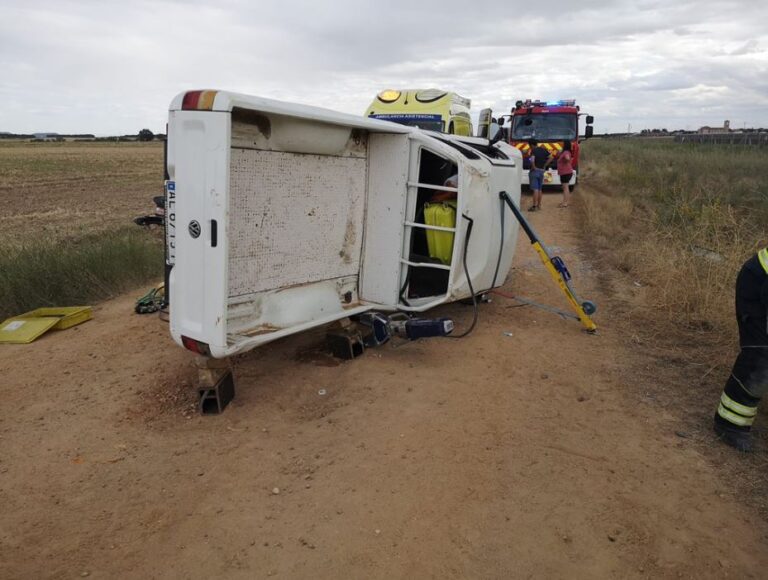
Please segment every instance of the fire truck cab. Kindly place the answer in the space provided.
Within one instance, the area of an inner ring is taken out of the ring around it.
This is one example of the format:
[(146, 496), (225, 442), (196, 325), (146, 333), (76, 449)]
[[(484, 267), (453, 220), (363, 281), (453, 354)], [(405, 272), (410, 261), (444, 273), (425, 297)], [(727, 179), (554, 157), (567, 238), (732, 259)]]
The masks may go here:
[[(583, 115), (574, 100), (543, 101), (529, 99), (525, 101), (517, 101), (511, 113), (511, 123), (508, 129), (508, 142), (522, 152), (524, 159), (523, 184), (528, 186), (531, 151), (530, 140), (534, 139), (556, 158), (562, 152), (564, 141), (571, 141), (574, 171), (569, 185), (574, 186), (578, 183), (579, 167), (579, 117)], [(554, 160), (545, 172), (544, 185), (557, 186), (561, 185)], [(594, 118), (590, 115), (586, 115), (586, 125), (583, 139), (591, 137), (593, 130), (592, 125)]]

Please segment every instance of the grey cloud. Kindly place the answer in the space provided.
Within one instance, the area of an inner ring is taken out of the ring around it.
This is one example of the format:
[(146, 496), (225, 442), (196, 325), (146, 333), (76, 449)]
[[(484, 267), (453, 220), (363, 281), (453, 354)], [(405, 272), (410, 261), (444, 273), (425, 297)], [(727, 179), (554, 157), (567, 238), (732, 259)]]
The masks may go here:
[[(385, 87), (443, 86), (473, 98), (473, 110), (490, 104), (502, 111), (517, 97), (576, 98), (602, 121), (604, 129), (621, 129), (627, 121), (654, 126), (667, 115), (664, 107), (673, 104), (679, 123), (695, 123), (712, 111), (726, 111), (753, 124), (768, 125), (764, 105), (766, 90), (765, 20), (768, 5), (735, 1), (588, 1), (538, 6), (526, 2), (480, 1), (468, 16), (465, 2), (455, 0), (411, 2), (340, 1), (336, 2), (223, 0), (214, 6), (201, 0), (148, 2), (42, 0), (34, 3), (7, 0), (0, 26), (0, 69), (3, 73), (0, 131), (58, 130), (109, 133), (134, 132), (143, 126), (162, 130), (167, 104), (175, 93), (189, 88), (221, 88), (309, 103), (360, 114), (376, 92)], [(725, 101), (723, 95), (738, 95), (741, 100)], [(684, 105), (693, 94), (695, 103)]]
[(761, 51), (759, 47), (759, 43), (754, 39), (751, 39), (746, 42), (740, 47), (728, 53), (732, 56), (736, 56), (757, 53)]

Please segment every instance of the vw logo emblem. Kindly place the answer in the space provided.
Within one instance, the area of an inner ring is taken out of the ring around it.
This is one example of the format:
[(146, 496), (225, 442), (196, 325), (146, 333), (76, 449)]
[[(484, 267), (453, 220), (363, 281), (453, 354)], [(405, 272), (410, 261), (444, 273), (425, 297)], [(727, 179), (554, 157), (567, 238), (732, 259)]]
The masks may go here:
[(192, 238), (198, 238), (201, 233), (201, 228), (200, 223), (195, 220), (193, 220), (189, 223), (188, 230)]

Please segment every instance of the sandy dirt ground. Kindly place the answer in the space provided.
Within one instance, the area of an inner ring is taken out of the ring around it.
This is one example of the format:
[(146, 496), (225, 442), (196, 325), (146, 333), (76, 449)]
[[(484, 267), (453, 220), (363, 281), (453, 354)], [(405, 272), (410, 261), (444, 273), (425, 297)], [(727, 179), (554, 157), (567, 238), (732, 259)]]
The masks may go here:
[[(237, 398), (221, 416), (198, 416), (194, 411), (192, 358), (171, 342), (164, 322), (132, 314), (133, 295), (97, 306), (94, 320), (69, 331), (49, 334), (31, 345), (0, 347), (0, 506), (0, 578), (761, 578), (768, 565), (768, 525), (739, 499), (704, 444), (718, 445), (702, 428), (700, 438), (681, 436), (674, 414), (642, 397), (653, 374), (637, 349), (629, 348), (605, 275), (580, 244), (574, 209), (556, 210), (556, 196), (545, 196), (545, 209), (531, 218), (547, 242), (565, 258), (583, 295), (598, 303), (599, 336), (586, 335), (575, 322), (498, 296), (481, 308), (478, 328), (466, 340), (435, 340), (370, 350), (357, 360), (340, 363), (322, 352), (316, 334), (289, 338), (236, 359)], [(528, 244), (520, 240), (515, 267), (503, 291), (559, 306), (565, 303)], [(471, 307), (450, 304), (437, 314), (455, 317), (459, 331), (472, 319)]]

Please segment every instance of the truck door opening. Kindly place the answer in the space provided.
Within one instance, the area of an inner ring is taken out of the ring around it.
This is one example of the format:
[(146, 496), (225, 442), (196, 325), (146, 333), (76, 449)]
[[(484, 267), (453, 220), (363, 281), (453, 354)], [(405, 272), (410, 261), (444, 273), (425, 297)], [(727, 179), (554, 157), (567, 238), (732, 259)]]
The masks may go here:
[[(458, 186), (457, 167), (455, 163), (428, 150), (422, 148), (419, 155), (418, 174), (418, 184), (415, 207), (412, 219), (415, 226), (411, 228), (410, 244), (408, 253), (411, 264), (407, 267), (406, 279), (401, 292), (401, 300), (429, 297), (447, 293), (448, 288), (451, 262), (455, 238)], [(422, 266), (416, 266), (412, 264), (430, 264)]]

